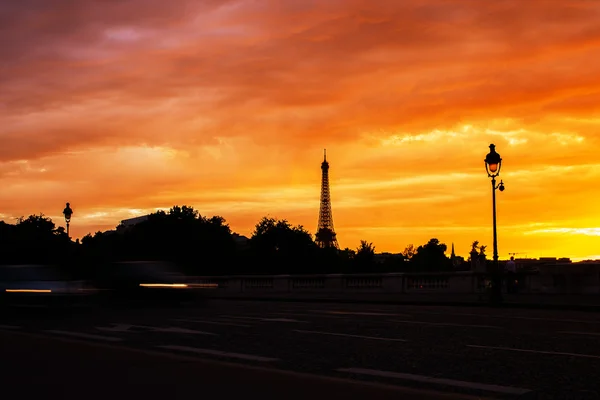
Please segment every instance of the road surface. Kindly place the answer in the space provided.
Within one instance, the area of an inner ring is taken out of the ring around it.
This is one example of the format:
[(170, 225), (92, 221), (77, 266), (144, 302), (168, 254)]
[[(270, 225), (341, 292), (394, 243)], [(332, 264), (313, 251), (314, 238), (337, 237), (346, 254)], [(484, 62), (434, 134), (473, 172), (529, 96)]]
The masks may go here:
[[(420, 306), (402, 306), (232, 301), (212, 301), (201, 307), (180, 309), (80, 310), (69, 313), (43, 313), (26, 310), (3, 318), (0, 329), (15, 338), (21, 333), (36, 335), (27, 340), (39, 341), (45, 338), (60, 338), (98, 344), (104, 348), (126, 348), (149, 352), (150, 360), (139, 365), (164, 366), (161, 355), (174, 355), (199, 360), (212, 360), (282, 371), (290, 371), (324, 377), (348, 379), (357, 382), (372, 382), (405, 388), (433, 390), (446, 393), (505, 398), (600, 399), (600, 314), (579, 312)], [(105, 350), (95, 350), (87, 359), (110, 370), (111, 363), (95, 359), (106, 354)], [(147, 382), (169, 382), (173, 374), (163, 375), (157, 370)], [(241, 373), (221, 373), (207, 382), (224, 382)], [(292, 390), (301, 398), (311, 397), (310, 385), (297, 384), (306, 391)], [(2, 358), (11, 349), (19, 348), (3, 337)], [(35, 353), (50, 346), (37, 344), (28, 348)], [(64, 354), (80, 354), (79, 350), (64, 348)], [(59, 365), (70, 358), (61, 359), (60, 352), (55, 361)], [(95, 369), (109, 383), (114, 375), (103, 375)], [(351, 390), (355, 398), (369, 398)], [(26, 358), (30, 355), (21, 348), (20, 354)], [(294, 386), (283, 382), (280, 387)], [(67, 346), (81, 346), (71, 342)]]

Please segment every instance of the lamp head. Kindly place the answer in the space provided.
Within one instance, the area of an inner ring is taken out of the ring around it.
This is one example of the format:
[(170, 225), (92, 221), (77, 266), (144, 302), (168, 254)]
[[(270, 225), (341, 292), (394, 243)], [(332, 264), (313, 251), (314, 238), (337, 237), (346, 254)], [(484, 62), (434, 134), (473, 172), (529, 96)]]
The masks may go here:
[(489, 145), (490, 151), (487, 155), (484, 161), (485, 163), (488, 176), (493, 177), (498, 176), (500, 172), (501, 164), (502, 160), (499, 154), (496, 152), (494, 143)]
[(71, 217), (73, 213), (73, 211), (70, 207), (70, 203), (67, 202), (66, 205), (65, 210), (64, 208), (63, 213), (65, 217), (65, 220), (68, 224), (70, 221)]

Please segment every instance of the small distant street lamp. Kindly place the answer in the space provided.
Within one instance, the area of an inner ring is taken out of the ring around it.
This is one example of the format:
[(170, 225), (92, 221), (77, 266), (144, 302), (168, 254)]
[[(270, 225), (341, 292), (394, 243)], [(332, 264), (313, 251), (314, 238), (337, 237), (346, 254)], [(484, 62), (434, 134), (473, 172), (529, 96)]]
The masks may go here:
[(500, 155), (496, 152), (494, 143), (489, 145), (490, 153), (488, 153), (484, 161), (485, 161), (486, 170), (488, 175), (491, 179), (492, 187), (493, 223), (493, 274), (492, 285), (491, 302), (496, 303), (502, 302), (502, 286), (501, 272), (499, 267), (498, 258), (497, 229), (496, 206), (496, 190), (504, 191), (505, 189), (502, 179), (499, 184), (496, 184), (496, 179), (500, 173), (502, 161)]
[(73, 211), (70, 207), (70, 203), (67, 202), (66, 205), (65, 209), (63, 210), (64, 218), (65, 216), (66, 228), (67, 235), (70, 239), (69, 230), (70, 222)]

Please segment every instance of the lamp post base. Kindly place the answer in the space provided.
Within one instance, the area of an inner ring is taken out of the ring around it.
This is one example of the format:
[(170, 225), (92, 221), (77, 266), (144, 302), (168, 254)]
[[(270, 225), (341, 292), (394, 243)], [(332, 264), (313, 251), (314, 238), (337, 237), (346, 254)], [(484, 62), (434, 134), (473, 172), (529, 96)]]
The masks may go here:
[(503, 302), (501, 276), (497, 275), (493, 277), (491, 290), (490, 299), (489, 299), (491, 304), (495, 305), (499, 304)]

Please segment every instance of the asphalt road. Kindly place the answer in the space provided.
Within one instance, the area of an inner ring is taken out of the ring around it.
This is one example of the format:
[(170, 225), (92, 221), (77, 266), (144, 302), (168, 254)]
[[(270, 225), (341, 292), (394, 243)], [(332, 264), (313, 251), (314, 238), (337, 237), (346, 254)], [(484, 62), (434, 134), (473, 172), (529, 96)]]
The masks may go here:
[[(55, 313), (24, 310), (1, 318), (0, 330), (7, 332), (35, 334), (37, 339), (48, 337), (72, 339), (111, 348), (127, 348), (153, 352), (154, 361), (147, 364), (163, 365), (156, 354), (175, 355), (206, 360), (220, 360), (243, 365), (369, 382), (409, 388), (433, 390), (449, 393), (506, 398), (579, 399), (600, 399), (600, 314), (562, 311), (420, 306), (410, 306), (230, 301), (212, 301), (201, 307), (180, 309), (79, 310), (68, 313)], [(15, 347), (5, 344), (0, 357), (5, 358), (6, 349)], [(425, 398), (409, 395), (403, 398)]]
[(429, 391), (300, 374), (291, 372), (218, 362), (173, 354), (79, 341), (11, 332), (0, 332), (0, 353), (2, 357), (2, 374), (0, 380), (3, 395), (8, 398), (31, 399), (47, 398), (100, 400), (113, 399), (184, 399), (209, 397), (223, 399), (246, 398), (302, 400), (315, 397), (328, 398), (331, 394), (350, 400), (370, 399), (377, 400), (389, 400), (403, 398), (433, 400), (449, 400), (468, 399), (464, 396)]

